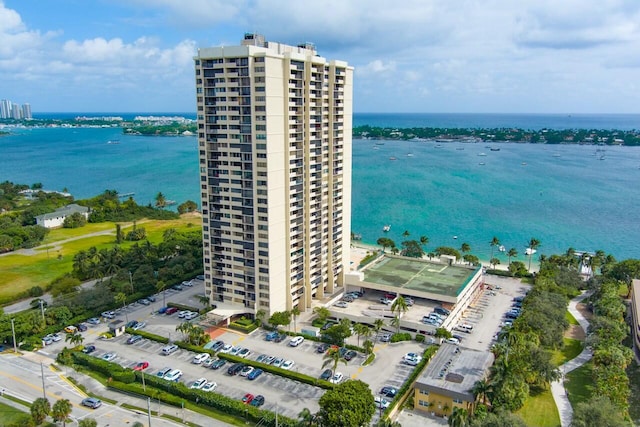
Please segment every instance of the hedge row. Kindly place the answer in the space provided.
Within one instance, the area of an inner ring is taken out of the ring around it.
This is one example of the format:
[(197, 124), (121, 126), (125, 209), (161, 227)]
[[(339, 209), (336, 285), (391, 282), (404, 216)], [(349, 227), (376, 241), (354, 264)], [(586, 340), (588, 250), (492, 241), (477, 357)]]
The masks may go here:
[(139, 335), (143, 337), (144, 338), (166, 344), (170, 341), (169, 340), (168, 338), (141, 330), (134, 330), (130, 328), (125, 328), (125, 332), (130, 334), (133, 335)]
[(252, 332), (258, 328), (259, 326), (254, 323), (253, 322), (248, 325), (244, 325), (240, 324), (237, 322), (231, 322), (229, 326), (230, 329), (238, 330), (239, 331), (248, 334)]
[(168, 302), (166, 307), (174, 307), (180, 310), (185, 310), (195, 312), (196, 312), (202, 315), (201, 310), (207, 310), (202, 308), (198, 308), (182, 304), (170, 302)]

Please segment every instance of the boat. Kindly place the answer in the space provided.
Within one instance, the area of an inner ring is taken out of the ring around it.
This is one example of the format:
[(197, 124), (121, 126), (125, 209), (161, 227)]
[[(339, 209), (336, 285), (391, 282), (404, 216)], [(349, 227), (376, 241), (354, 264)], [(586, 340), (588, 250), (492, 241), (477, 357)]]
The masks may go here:
[(500, 148), (492, 148), (494, 147), (490, 148), (490, 151), (500, 151)]
[(522, 162), (521, 164), (522, 166), (526, 166), (528, 164), (526, 162)]
[(458, 237), (459, 236), (455, 235), (454, 234), (453, 239), (457, 239)]
[(528, 248), (526, 248), (525, 253), (527, 255), (532, 255), (536, 253), (537, 251), (536, 249)]
[(557, 157), (555, 158), (562, 156), (558, 153), (554, 153), (553, 156), (553, 157)]
[(375, 150), (379, 150), (379, 147), (375, 146), (372, 148)]
[(478, 154), (478, 156), (482, 156), (482, 157), (486, 156), (486, 153), (482, 152)]
[(456, 150), (464, 150), (464, 147), (457, 147)]
[(109, 144), (118, 144), (121, 142), (118, 140), (110, 140), (106, 143)]
[(383, 145), (386, 143), (382, 142), (375, 142), (375, 145)]
[(505, 252), (506, 250), (505, 246), (504, 245), (500, 245), (499, 247), (499, 251), (501, 252)]
[(387, 225), (383, 226), (383, 232), (389, 232), (390, 230), (390, 225)]
[(411, 153), (408, 153), (407, 156), (408, 157), (412, 157), (415, 156)]
[(434, 148), (440, 149), (438, 148), (442, 148), (444, 147), (440, 144), (436, 144)]
[(393, 156), (389, 157), (389, 161), (390, 160), (394, 161), (397, 160), (397, 158)]
[(480, 162), (479, 165), (485, 165), (485, 163), (484, 162)]

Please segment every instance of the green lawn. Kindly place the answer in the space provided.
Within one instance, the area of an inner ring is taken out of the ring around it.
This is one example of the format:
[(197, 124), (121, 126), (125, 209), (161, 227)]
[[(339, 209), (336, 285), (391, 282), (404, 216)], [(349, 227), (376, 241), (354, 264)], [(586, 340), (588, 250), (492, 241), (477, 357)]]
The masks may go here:
[(527, 426), (548, 427), (560, 427), (560, 420), (557, 408), (550, 389), (547, 389), (536, 393), (532, 392), (532, 395), (526, 400), (525, 404), (520, 410), (516, 412), (525, 422)]
[(579, 323), (572, 314), (568, 311), (565, 312), (565, 317), (569, 324), (572, 325), (579, 325)]
[(579, 355), (583, 348), (583, 343), (579, 340), (568, 338), (563, 338), (564, 345), (561, 350), (555, 350), (552, 354), (552, 362), (557, 366), (559, 366), (567, 361), (572, 359)]
[(592, 377), (592, 363), (589, 362), (566, 375), (565, 385), (571, 405), (575, 408), (578, 403), (584, 402), (591, 398), (593, 380)]
[(12, 406), (2, 403), (0, 403), (0, 425), (5, 426), (10, 424), (15, 423), (25, 417), (29, 417), (26, 411), (21, 411), (17, 409)]
[[(51, 281), (63, 274), (72, 270), (73, 258), (76, 253), (94, 246), (99, 249), (113, 247), (115, 243), (115, 223), (102, 223), (100, 224), (90, 224), (84, 227), (76, 229), (57, 229), (52, 231), (53, 236), (48, 236), (47, 246), (37, 247), (33, 255), (10, 254), (0, 257), (0, 304), (5, 304), (15, 300), (18, 294), (34, 286), (39, 286), (44, 289)], [(180, 219), (163, 221), (157, 220), (139, 221), (137, 226), (146, 228), (148, 240), (156, 244), (162, 241), (162, 233), (169, 228), (174, 228), (180, 231), (195, 229), (199, 229), (201, 225), (200, 218), (188, 216)], [(58, 243), (64, 240), (106, 230), (114, 230), (114, 234), (85, 237), (63, 243)], [(125, 242), (120, 246), (126, 249), (136, 242)], [(125, 223), (123, 229), (129, 228), (132, 223)], [(53, 245), (58, 245), (61, 249), (54, 249)], [(55, 239), (56, 243), (48, 239)]]

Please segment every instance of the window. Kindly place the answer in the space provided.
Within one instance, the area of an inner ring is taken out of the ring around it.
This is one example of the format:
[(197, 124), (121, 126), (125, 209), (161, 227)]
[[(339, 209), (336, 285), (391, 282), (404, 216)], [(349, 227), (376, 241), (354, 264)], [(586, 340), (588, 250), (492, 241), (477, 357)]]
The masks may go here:
[(459, 404), (463, 404), (463, 401), (460, 399), (454, 398), (452, 399), (453, 403)]
[(254, 72), (257, 73), (261, 73), (265, 72), (265, 67), (263, 66), (257, 66), (254, 68)]
[(265, 92), (265, 87), (263, 86), (256, 86), (255, 89), (256, 92)]
[(427, 401), (419, 400), (418, 401), (419, 406), (425, 407), (429, 407), (430, 405), (431, 404)]

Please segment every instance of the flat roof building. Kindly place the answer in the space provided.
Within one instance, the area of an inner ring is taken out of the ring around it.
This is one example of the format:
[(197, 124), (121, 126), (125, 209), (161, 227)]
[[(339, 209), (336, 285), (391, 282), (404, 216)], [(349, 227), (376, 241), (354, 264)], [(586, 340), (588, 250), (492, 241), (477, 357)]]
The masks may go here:
[(487, 378), (488, 370), (493, 363), (494, 357), (491, 352), (474, 350), (451, 344), (445, 343), (440, 348), (427, 367), (414, 383), (414, 408), (439, 415), (450, 415), (456, 406), (467, 410), (471, 413), (476, 398), (471, 391), (477, 381)]
[(225, 46), (199, 49), (195, 61), (198, 136), (203, 224), (205, 292), (225, 316), (264, 310), (268, 315), (297, 307), (302, 311), (311, 307), (312, 300), (333, 293), (342, 285), (349, 262), (351, 199), (351, 153), (353, 69), (346, 62), (326, 59), (318, 55), (313, 45), (306, 43), (294, 46), (271, 42), (257, 34), (245, 34), (240, 46)]

